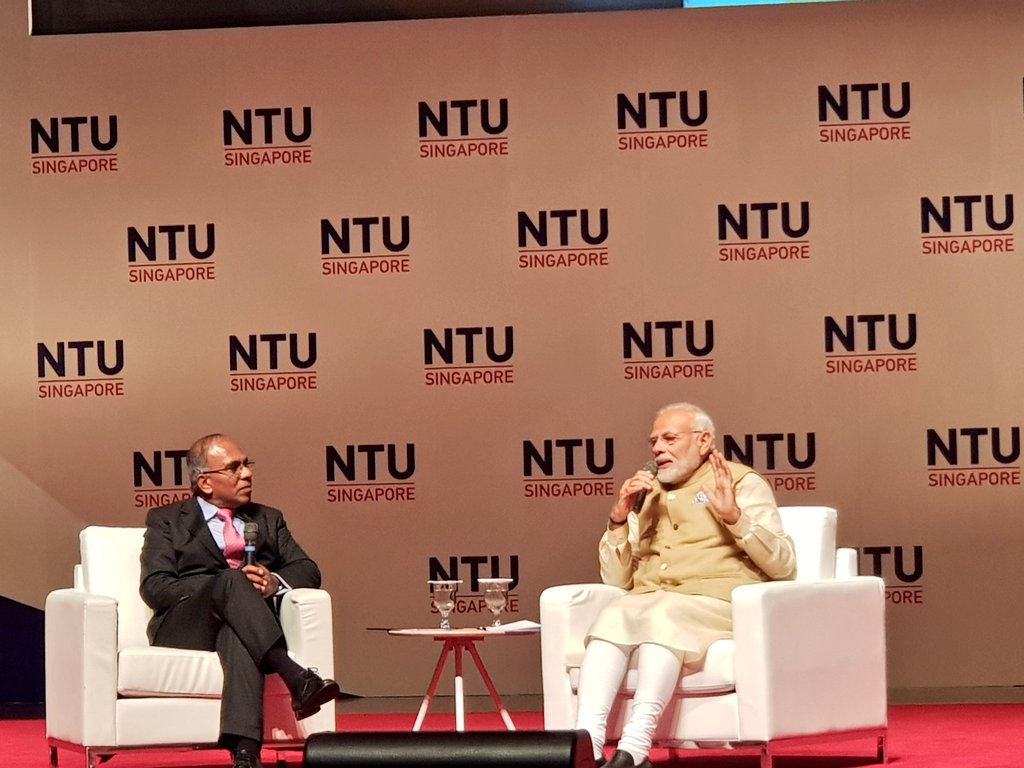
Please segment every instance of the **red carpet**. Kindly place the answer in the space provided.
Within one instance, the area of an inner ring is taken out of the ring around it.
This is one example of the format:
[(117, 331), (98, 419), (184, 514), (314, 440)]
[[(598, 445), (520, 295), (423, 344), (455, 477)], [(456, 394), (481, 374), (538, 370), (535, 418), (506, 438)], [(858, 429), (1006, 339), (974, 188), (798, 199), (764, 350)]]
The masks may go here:
[[(1024, 704), (974, 704), (970, 705), (903, 705), (890, 707), (889, 764), (897, 768), (1024, 768)], [(874, 740), (861, 738), (854, 740), (780, 747), (776, 768), (855, 768), (874, 765)], [(6, 768), (48, 768), (48, 749), (45, 742), (45, 726), (43, 720), (0, 720), (0, 764)], [(184, 752), (148, 751), (119, 754), (107, 764), (112, 768), (222, 768), (229, 764), (223, 751)], [(759, 768), (756, 750), (711, 750), (668, 752), (657, 749), (652, 756), (656, 768)], [(344, 714), (338, 717), (340, 731), (411, 731), (414, 714)], [(500, 730), (503, 724), (495, 713), (469, 713), (466, 725), (475, 730)], [(542, 721), (540, 713), (513, 713), (516, 724), (521, 730), (540, 729)], [(454, 715), (428, 715), (425, 730), (451, 730), (454, 726)], [(60, 767), (79, 768), (85, 764), (81, 754), (62, 750), (59, 754)], [(290, 766), (301, 766), (301, 752), (284, 755)], [(263, 755), (270, 768), (276, 755), (268, 750)]]

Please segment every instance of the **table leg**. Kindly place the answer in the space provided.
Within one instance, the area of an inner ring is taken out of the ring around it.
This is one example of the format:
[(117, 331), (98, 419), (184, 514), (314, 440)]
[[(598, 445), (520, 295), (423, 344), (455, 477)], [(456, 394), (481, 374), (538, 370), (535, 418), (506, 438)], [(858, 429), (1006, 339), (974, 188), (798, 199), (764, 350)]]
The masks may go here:
[(465, 731), (464, 691), (463, 684), (463, 661), (462, 654), (463, 648), (468, 646), (472, 653), (476, 655), (471, 641), (457, 640), (454, 641), (455, 649), (455, 679), (454, 679), (456, 719), (456, 731), (461, 732)]
[(446, 640), (443, 647), (427, 692), (421, 704), (413, 729), (414, 732), (418, 732), (421, 728), (430, 705), (435, 694), (448, 657), (452, 649), (450, 642)]
[(467, 646), (475, 662), (482, 679), (487, 687), (494, 703), (506, 726), (507, 730), (512, 731), (516, 730), (513, 722), (484, 666), (482, 661), (473, 643), (469, 642)]

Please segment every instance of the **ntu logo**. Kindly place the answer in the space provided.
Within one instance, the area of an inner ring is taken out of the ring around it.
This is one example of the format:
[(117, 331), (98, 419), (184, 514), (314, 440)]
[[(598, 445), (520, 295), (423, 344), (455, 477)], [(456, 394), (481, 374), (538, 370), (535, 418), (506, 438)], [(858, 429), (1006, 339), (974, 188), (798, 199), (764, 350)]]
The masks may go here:
[(792, 261), (810, 260), (810, 204), (807, 200), (796, 204), (785, 201), (767, 201), (730, 206), (723, 204), (717, 205), (717, 218), (719, 249), (718, 260), (723, 262)]
[(723, 453), (727, 459), (738, 462), (758, 470), (772, 485), (775, 490), (794, 491), (817, 491), (814, 466), (816, 459), (816, 436), (813, 431), (803, 434), (778, 432), (749, 434), (738, 436), (728, 435), (724, 437)]
[(118, 172), (118, 155), (115, 150), (118, 142), (118, 120), (116, 115), (105, 116), (91, 115), (87, 116), (67, 116), (42, 119), (33, 118), (30, 122), (31, 154), (31, 170), (33, 175)]
[(522, 210), (517, 213), (518, 246), (518, 265), (520, 269), (591, 267), (603, 267), (609, 264), (609, 218), (608, 209), (602, 208), (595, 211), (588, 209), (562, 209), (542, 211), (532, 214)]
[(243, 337), (233, 335), (229, 337), (230, 392), (313, 390), (317, 388), (317, 375), (314, 367), (317, 361), (317, 333), (308, 332), (304, 341), (299, 333), (273, 333), (253, 334)]
[(826, 355), (825, 366), (827, 374), (892, 373), (917, 371), (917, 353), (913, 350), (917, 342), (917, 315), (911, 312), (903, 318), (895, 314), (871, 314), (849, 315), (839, 319), (829, 316), (824, 317), (825, 351)]
[(699, 323), (693, 320), (671, 320), (645, 321), (637, 325), (625, 321), (622, 327), (623, 375), (626, 380), (637, 381), (657, 379), (705, 379), (714, 377), (714, 360), (711, 356), (714, 346), (714, 322), (709, 319)]
[(1012, 193), (1003, 195), (1001, 201), (993, 194), (943, 196), (937, 201), (927, 197), (921, 197), (921, 232), (922, 254), (926, 255), (992, 253), (1011, 253), (1015, 251), (1015, 241), (1012, 229), (1014, 221), (1014, 202)]
[(570, 438), (549, 438), (537, 441), (523, 440), (523, 489), (525, 498), (532, 498), (612, 496), (615, 492), (613, 479), (607, 476), (614, 468), (614, 440), (609, 437), (600, 440), (593, 438), (574, 437)]
[(928, 429), (926, 433), (926, 445), (929, 487), (956, 488), (986, 486), (1021, 486), (1020, 458), (1021, 454), (1020, 426), (1013, 426), (1008, 429), (995, 426), (980, 426), (940, 429)]
[(505, 156), (509, 155), (509, 104), (507, 98), (493, 99), (482, 98), (441, 101), (435, 104), (422, 101), (418, 102), (419, 158), (459, 158)]
[(243, 110), (239, 113), (223, 109), (223, 122), (224, 166), (252, 166), (312, 164), (312, 147), (310, 141), (313, 131), (313, 116), (311, 107), (305, 105), (298, 111), (292, 107), (267, 107)]
[(133, 489), (134, 487), (133, 506), (138, 509), (147, 509), (189, 499), (192, 495), (186, 464), (187, 449), (174, 450), (156, 450), (148, 453), (139, 451), (133, 452), (132, 461)]
[(371, 444), (349, 444), (339, 447), (329, 445), (325, 447), (327, 501), (333, 503), (404, 502), (416, 500), (414, 478), (416, 465), (416, 448), (414, 443), (405, 443), (403, 447), (396, 443), (375, 443)]
[(428, 580), (460, 581), (454, 608), (455, 614), (483, 614), (487, 619), (472, 619), (473, 624), (489, 624), (491, 619), (479, 580), (489, 578), (510, 578), (508, 600), (502, 612), (515, 615), (520, 612), (519, 598), (513, 592), (520, 582), (519, 555), (513, 554), (506, 556), (507, 563), (502, 562), (504, 556), (496, 554), (488, 555), (467, 555), (431, 556), (428, 561)]
[(373, 216), (342, 218), (336, 223), (328, 219), (321, 219), (320, 231), (321, 251), (321, 274), (325, 276), (341, 275), (397, 274), (410, 272), (411, 223), (409, 215), (396, 216)]
[(447, 327), (440, 330), (424, 329), (424, 349), (425, 385), (432, 386), (491, 384), (513, 384), (514, 326), (506, 326), (500, 330), (492, 326), (475, 326), (471, 327)]
[(924, 548), (918, 544), (912, 547), (900, 546), (866, 546), (861, 548), (861, 553), (870, 559), (870, 573), (885, 580), (886, 600), (892, 605), (918, 605), (924, 603), (924, 588), (921, 582), (924, 571)]
[(151, 225), (143, 227), (127, 227), (127, 244), (128, 276), (130, 283), (207, 281), (215, 279), (215, 264), (213, 259), (216, 245), (215, 224), (207, 223), (204, 227), (194, 224)]
[(911, 107), (911, 84), (905, 81), (896, 85), (884, 82), (844, 84), (834, 87), (818, 85), (818, 103), (819, 143), (840, 143), (906, 141), (911, 139), (911, 122), (909, 118)]
[(708, 96), (706, 90), (701, 90), (694, 94), (688, 91), (663, 91), (641, 92), (634, 95), (617, 93), (616, 108), (618, 136), (617, 143), (619, 151), (701, 148), (708, 148), (708, 131), (706, 125), (708, 118)]
[(45, 399), (104, 397), (120, 397), (125, 395), (123, 374), (125, 362), (124, 340), (118, 339), (111, 343), (106, 340), (90, 340), (60, 341), (51, 345), (41, 342), (37, 344), (38, 398)]

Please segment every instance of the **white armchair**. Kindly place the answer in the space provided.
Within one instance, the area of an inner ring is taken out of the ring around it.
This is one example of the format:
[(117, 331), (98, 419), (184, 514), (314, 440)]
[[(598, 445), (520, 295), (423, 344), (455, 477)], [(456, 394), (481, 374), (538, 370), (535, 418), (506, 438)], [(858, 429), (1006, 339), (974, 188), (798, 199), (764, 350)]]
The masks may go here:
[[(144, 528), (92, 527), (81, 531), (81, 564), (76, 567), (75, 588), (50, 592), (45, 605), (46, 726), (51, 765), (56, 766), (58, 747), (85, 753), (86, 768), (93, 768), (109, 755), (126, 750), (155, 748), (214, 749), (219, 735), (221, 665), (215, 652), (150, 647), (145, 630), (151, 613), (139, 595), (140, 559)], [(333, 678), (333, 634), (331, 598), (324, 590), (296, 589), (284, 595), (279, 614), (290, 652), (304, 666), (317, 667), (321, 675)], [(336, 730), (335, 707), (326, 705), (319, 713), (297, 723), (292, 713), (289, 693), (277, 676), (270, 676), (265, 693), (265, 747), (272, 749), (299, 748), (310, 733)]]
[[(685, 666), (675, 697), (664, 713), (655, 736), (655, 746), (674, 748), (753, 746), (761, 749), (761, 768), (772, 768), (774, 745), (799, 737), (848, 738), (861, 735), (875, 737), (878, 762), (885, 762), (887, 711), (884, 584), (880, 578), (856, 576), (856, 552), (835, 547), (837, 510), (826, 507), (781, 507), (783, 527), (795, 542), (798, 565), (796, 580), (744, 585), (733, 592), (734, 638), (713, 643), (700, 667)], [(624, 591), (601, 583), (549, 587), (540, 596), (543, 692), (545, 729), (568, 730), (575, 726), (577, 688), (586, 632), (601, 608)], [(636, 665), (632, 662), (608, 723), (608, 742), (619, 737), (636, 681)]]

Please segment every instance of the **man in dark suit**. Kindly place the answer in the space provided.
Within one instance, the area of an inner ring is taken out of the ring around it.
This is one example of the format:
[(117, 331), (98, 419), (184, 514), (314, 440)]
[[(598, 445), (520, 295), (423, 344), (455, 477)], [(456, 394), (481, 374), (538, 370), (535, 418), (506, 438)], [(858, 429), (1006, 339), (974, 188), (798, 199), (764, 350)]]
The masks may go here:
[[(233, 440), (217, 433), (196, 440), (186, 459), (195, 498), (148, 511), (141, 561), (141, 596), (155, 612), (147, 631), (152, 645), (217, 651), (224, 671), (220, 745), (232, 751), (234, 768), (259, 768), (263, 729), (263, 691), (266, 674), (279, 673), (292, 695), (292, 705), (298, 720), (313, 714), (339, 694), (338, 684), (298, 665), (288, 654), (276, 614), (274, 597), (292, 588), (320, 587), (320, 570), (293, 538), (280, 511), (251, 502), (253, 463)], [(254, 564), (244, 564), (243, 543), (246, 522), (258, 525)]]

